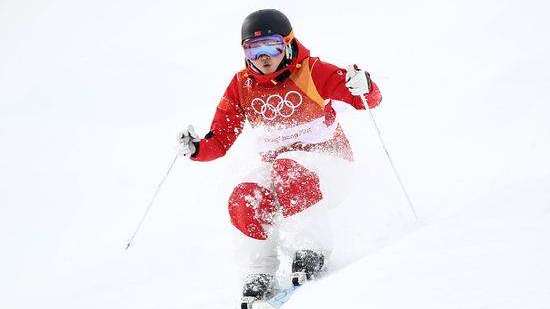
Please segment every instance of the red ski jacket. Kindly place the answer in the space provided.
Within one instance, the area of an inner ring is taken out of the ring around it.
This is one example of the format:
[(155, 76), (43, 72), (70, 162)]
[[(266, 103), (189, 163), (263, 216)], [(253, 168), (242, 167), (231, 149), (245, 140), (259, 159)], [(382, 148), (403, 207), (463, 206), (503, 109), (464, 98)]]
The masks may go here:
[[(310, 57), (309, 50), (295, 39), (297, 53), (292, 62), (282, 69), (269, 75), (258, 73), (248, 66), (234, 76), (218, 105), (209, 132), (197, 145), (197, 150), (191, 158), (196, 161), (210, 161), (225, 155), (242, 131), (245, 121), (249, 122), (257, 136), (258, 150), (264, 161), (270, 161), (282, 152), (296, 150), (326, 152), (352, 161), (353, 155), (348, 140), (338, 123), (333, 105), (334, 101), (344, 102), (359, 110), (365, 108), (360, 97), (352, 95), (345, 85), (346, 70), (320, 60), (316, 57)], [(369, 108), (375, 108), (381, 101), (381, 94), (376, 84), (372, 81), (370, 91), (366, 96)]]

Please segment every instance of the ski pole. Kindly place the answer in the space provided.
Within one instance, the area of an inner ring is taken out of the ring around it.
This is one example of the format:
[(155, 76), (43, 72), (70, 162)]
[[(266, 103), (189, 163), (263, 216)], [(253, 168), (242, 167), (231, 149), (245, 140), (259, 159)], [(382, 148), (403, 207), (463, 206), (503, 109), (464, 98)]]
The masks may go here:
[(130, 239), (127, 243), (124, 250), (128, 250), (133, 243), (135, 238), (137, 234), (140, 230), (149, 212), (152, 207), (155, 200), (163, 184), (167, 178), (172, 169), (175, 164), (178, 155), (176, 154), (171, 162), (171, 163), (165, 174), (160, 182), (156, 188), (152, 197), (147, 207), (145, 212), (142, 217), (137, 227), (132, 235)]
[(371, 109), (369, 108), (367, 100), (364, 95), (360, 95), (362, 101), (365, 107), (368, 111), (373, 125), (376, 130), (380, 143), (382, 147), (391, 166), (395, 176), (398, 182), (407, 201), (413, 215), (414, 215), (415, 221), (419, 221), (412, 201), (405, 187), (398, 171), (391, 157), (385, 142), (382, 136), (381, 131), (376, 121), (373, 113)]

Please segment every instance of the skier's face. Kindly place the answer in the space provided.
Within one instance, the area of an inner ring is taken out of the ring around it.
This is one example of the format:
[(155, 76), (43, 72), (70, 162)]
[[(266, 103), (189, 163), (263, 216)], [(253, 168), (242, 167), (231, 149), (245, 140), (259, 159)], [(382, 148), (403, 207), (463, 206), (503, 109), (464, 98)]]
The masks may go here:
[(275, 72), (280, 64), (284, 57), (284, 53), (280, 53), (279, 55), (271, 57), (272, 56), (266, 55), (261, 55), (258, 59), (254, 60), (251, 60), (255, 67), (259, 69), (263, 74), (269, 74)]

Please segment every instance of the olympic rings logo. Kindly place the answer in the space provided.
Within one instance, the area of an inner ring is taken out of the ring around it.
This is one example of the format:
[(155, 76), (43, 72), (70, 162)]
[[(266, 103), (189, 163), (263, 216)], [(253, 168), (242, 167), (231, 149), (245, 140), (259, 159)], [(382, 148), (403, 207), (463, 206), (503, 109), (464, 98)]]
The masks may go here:
[(291, 117), (299, 106), (301, 106), (303, 99), (302, 95), (296, 91), (290, 91), (283, 97), (277, 94), (270, 95), (265, 101), (260, 98), (256, 98), (252, 100), (251, 104), (254, 111), (258, 114), (262, 115), (263, 118), (267, 120), (274, 120), (278, 116), (285, 118)]

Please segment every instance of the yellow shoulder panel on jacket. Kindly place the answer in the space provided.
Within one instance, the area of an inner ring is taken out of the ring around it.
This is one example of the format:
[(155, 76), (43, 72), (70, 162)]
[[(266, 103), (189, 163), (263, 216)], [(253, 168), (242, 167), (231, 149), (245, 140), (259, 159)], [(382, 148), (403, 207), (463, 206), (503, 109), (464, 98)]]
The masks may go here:
[(325, 105), (325, 100), (322, 98), (317, 89), (312, 78), (309, 63), (309, 58), (306, 58), (301, 64), (299, 69), (294, 72), (290, 77), (290, 78), (310, 99), (314, 101), (323, 109)]

